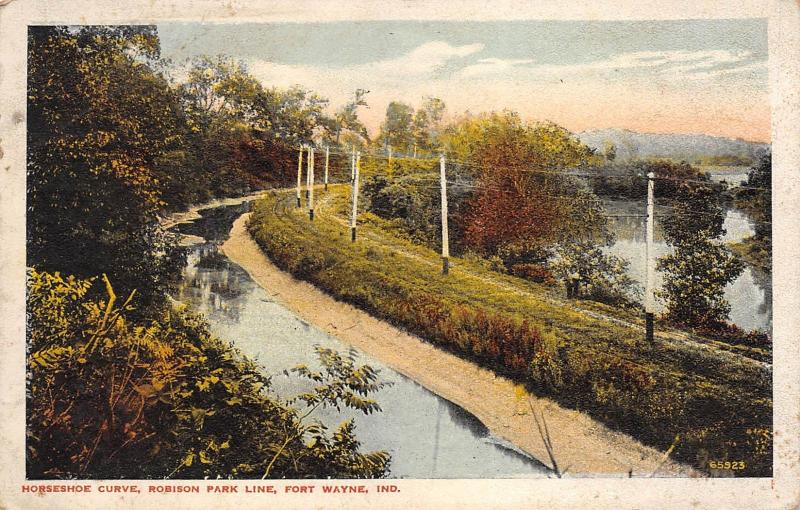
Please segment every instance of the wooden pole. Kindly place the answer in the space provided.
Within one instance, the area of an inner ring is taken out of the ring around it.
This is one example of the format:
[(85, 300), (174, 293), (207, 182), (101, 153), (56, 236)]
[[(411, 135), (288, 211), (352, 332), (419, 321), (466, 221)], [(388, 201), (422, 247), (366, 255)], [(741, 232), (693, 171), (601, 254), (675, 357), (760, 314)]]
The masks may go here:
[(647, 203), (646, 238), (646, 275), (645, 298), (646, 340), (652, 343), (654, 335), (654, 303), (655, 267), (653, 239), (654, 235), (654, 172), (648, 172)]
[(413, 158), (416, 159), (417, 157), (417, 145), (415, 142), (413, 150)]
[(326, 192), (328, 188), (329, 176), (329, 146), (326, 146), (325, 164), (324, 181), (324, 189)]
[(297, 185), (296, 192), (296, 207), (299, 208), (301, 207), (301, 193), (302, 171), (303, 147), (301, 146), (299, 150), (298, 161)]
[(351, 186), (354, 181), (355, 179), (355, 151), (354, 144), (351, 149), (351, 179)]
[(310, 149), (309, 164), (309, 185), (308, 189), (309, 195), (308, 203), (309, 207), (309, 217), (312, 222), (314, 219), (314, 184), (315, 180), (314, 173), (314, 165), (315, 161), (314, 154), (315, 150), (312, 148)]
[(356, 241), (356, 232), (358, 208), (357, 201), (358, 201), (359, 183), (360, 161), (360, 152), (357, 152), (354, 161), (355, 161), (354, 168), (354, 176), (352, 184), (352, 203), (351, 226), (351, 241)]
[(449, 244), (448, 221), (448, 209), (446, 183), (446, 163), (444, 153), (440, 157), (440, 173), (441, 195), (441, 215), (442, 237), (442, 255), (443, 265), (442, 270), (443, 274), (448, 274), (449, 270)]
[(308, 161), (307, 161), (306, 184), (306, 190), (305, 195), (307, 202), (309, 198), (309, 189), (311, 180), (310, 171), (311, 166), (312, 150), (313, 150), (310, 145), (307, 149), (307, 157)]

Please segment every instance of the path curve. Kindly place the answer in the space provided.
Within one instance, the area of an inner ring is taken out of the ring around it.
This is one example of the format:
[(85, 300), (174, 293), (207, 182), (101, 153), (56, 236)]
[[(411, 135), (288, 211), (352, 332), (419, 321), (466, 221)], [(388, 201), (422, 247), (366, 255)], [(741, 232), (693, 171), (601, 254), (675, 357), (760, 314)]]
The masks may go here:
[(495, 436), (508, 441), (549, 466), (549, 458), (530, 411), (528, 400), (545, 415), (558, 464), (569, 475), (582, 476), (699, 476), (692, 468), (665, 458), (663, 453), (640, 443), (628, 435), (612, 430), (585, 414), (564, 408), (550, 400), (531, 396), (511, 381), (473, 363), (441, 350), (418, 338), (345, 303), (336, 300), (309, 283), (298, 280), (276, 267), (261, 250), (246, 230), (247, 213), (235, 220), (228, 240), (220, 247), (224, 254), (250, 274), (254, 281), (269, 292), (286, 307), (311, 324), (372, 356), (435, 393), (457, 404), (480, 419)]

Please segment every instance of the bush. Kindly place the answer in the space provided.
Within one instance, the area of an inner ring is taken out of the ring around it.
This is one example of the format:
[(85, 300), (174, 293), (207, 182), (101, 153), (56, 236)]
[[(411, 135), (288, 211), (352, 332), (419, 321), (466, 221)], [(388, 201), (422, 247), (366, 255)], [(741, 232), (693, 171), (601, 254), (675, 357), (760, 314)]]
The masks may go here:
[(518, 263), (520, 264), (515, 264), (511, 267), (512, 273), (516, 276), (530, 280), (539, 283), (543, 283), (547, 285), (555, 285), (556, 281), (552, 272), (542, 264)]
[[(203, 319), (184, 310), (164, 310), (159, 319), (146, 324), (130, 322), (126, 317), (134, 302), (133, 295), (120, 305), (108, 279), (103, 277), (108, 298), (96, 302), (86, 297), (94, 282), (31, 270), (28, 279), (28, 330), (27, 477), (35, 479), (60, 478), (259, 478), (263, 477), (314, 478), (336, 477), (349, 478), (379, 477), (385, 475), (390, 457), (384, 452), (360, 453), (352, 421), (345, 422), (330, 436), (321, 425), (308, 421), (307, 416), (269, 392), (270, 381), (258, 367), (225, 342), (211, 336)], [(298, 369), (299, 376), (315, 378), (315, 390), (296, 399), (309, 405), (319, 402), (372, 412), (380, 408), (365, 396), (381, 386), (370, 367), (355, 367), (354, 356), (342, 357), (331, 351), (319, 350), (324, 370), (318, 374)]]
[(628, 261), (619, 257), (607, 255), (599, 248), (590, 243), (571, 243), (561, 245), (556, 252), (556, 256), (549, 266), (566, 287), (577, 284), (577, 294), (568, 293), (569, 297), (583, 298), (605, 303), (626, 306), (633, 306), (641, 290), (632, 278), (628, 276)]

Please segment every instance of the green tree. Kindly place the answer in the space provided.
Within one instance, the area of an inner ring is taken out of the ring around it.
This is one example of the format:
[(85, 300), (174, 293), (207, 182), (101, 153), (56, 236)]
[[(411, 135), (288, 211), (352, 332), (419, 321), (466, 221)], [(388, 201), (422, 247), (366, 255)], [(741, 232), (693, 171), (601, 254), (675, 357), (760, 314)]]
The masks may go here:
[(413, 144), (413, 129), (412, 129), (414, 110), (410, 105), (401, 102), (391, 101), (387, 107), (385, 118), (380, 130), (378, 138), (378, 142), (383, 145), (390, 146), (397, 152), (407, 152)]
[(358, 118), (358, 107), (368, 107), (365, 97), (370, 91), (360, 88), (355, 90), (352, 100), (339, 109), (334, 117), (335, 125), (335, 135), (333, 140), (336, 145), (340, 145), (342, 139), (341, 136), (343, 131), (348, 131), (364, 139), (367, 139), (367, 131), (365, 126)]
[[(184, 173), (177, 186), (178, 190), (184, 189), (196, 201), (212, 197), (245, 193), (252, 189), (289, 183), (291, 163), (296, 154), (297, 146), (319, 138), (329, 138), (334, 129), (333, 120), (324, 113), (328, 101), (303, 88), (295, 87), (285, 90), (265, 87), (249, 73), (245, 64), (225, 56), (212, 57), (200, 56), (191, 61), (187, 77), (179, 86), (191, 129), (189, 139), (192, 144), (185, 161), (176, 165), (175, 174)], [(187, 200), (177, 200), (179, 204), (185, 205)]]
[(767, 272), (771, 272), (772, 252), (772, 200), (771, 153), (767, 152), (761, 156), (757, 164), (753, 166), (748, 175), (747, 188), (738, 190), (736, 198), (736, 204), (748, 212), (754, 221), (754, 236), (744, 240), (741, 247), (744, 255), (747, 259)]
[(425, 150), (430, 150), (438, 145), (438, 137), (445, 108), (445, 104), (441, 99), (433, 97), (426, 97), (422, 106), (415, 112), (413, 120), (413, 128), (414, 143), (418, 149)]
[(725, 325), (731, 308), (724, 296), (725, 286), (736, 279), (743, 269), (743, 263), (718, 239), (724, 234), (722, 209), (718, 201), (718, 195), (714, 187), (681, 182), (680, 199), (676, 201), (671, 213), (662, 222), (665, 239), (674, 248), (671, 253), (660, 258), (657, 262), (658, 269), (664, 272), (664, 285), (659, 294), (667, 304), (666, 317), (678, 325), (694, 328), (718, 329)]
[(604, 149), (603, 153), (605, 160), (609, 162), (613, 162), (616, 158), (617, 152), (617, 148), (615, 144), (611, 142), (607, 141), (604, 144)]
[(27, 181), (28, 265), (87, 277), (103, 272), (117, 280), (125, 293), (137, 289), (144, 309), (163, 298), (163, 291), (179, 273), (180, 261), (172, 238), (159, 227), (158, 214), (164, 204), (159, 187), (158, 169), (166, 155), (183, 149), (180, 103), (162, 75), (152, 70), (158, 66), (159, 44), (154, 27), (30, 27), (28, 38), (28, 177)]

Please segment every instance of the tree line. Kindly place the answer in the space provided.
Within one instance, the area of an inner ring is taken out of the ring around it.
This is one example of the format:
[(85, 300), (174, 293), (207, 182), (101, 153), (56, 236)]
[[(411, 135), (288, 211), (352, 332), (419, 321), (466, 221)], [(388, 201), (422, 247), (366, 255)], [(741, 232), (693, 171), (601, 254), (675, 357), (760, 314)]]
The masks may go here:
[(285, 182), (297, 143), (309, 139), (319, 126), (354, 128), (352, 117), (329, 118), (322, 114), (326, 101), (306, 90), (265, 88), (232, 59), (200, 57), (189, 63), (184, 81), (171, 79), (154, 26), (30, 27), (28, 36), (27, 291), (27, 407), (26, 462), (28, 478), (277, 478), (378, 477), (386, 475), (390, 459), (386, 451), (362, 452), (351, 419), (330, 432), (312, 417), (319, 406), (350, 407), (368, 414), (381, 409), (370, 396), (382, 386), (374, 370), (357, 364), (355, 355), (320, 350), (321, 372), (297, 367), (294, 375), (314, 381), (314, 389), (291, 400), (273, 393), (263, 370), (226, 342), (211, 335), (204, 319), (168, 302), (168, 295), (180, 276), (184, 261), (176, 237), (161, 226), (161, 216), (196, 202)]

